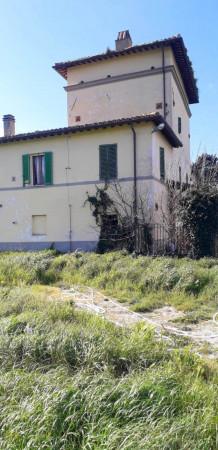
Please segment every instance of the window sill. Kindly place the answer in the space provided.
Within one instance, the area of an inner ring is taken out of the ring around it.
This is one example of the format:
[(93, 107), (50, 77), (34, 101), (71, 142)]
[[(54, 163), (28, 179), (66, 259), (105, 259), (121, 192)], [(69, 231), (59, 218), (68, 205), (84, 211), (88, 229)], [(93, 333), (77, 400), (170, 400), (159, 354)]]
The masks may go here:
[(108, 183), (115, 181), (118, 181), (118, 177), (114, 178), (111, 178), (107, 179), (103, 178), (99, 178), (99, 181), (103, 182)]
[(23, 187), (28, 189), (29, 188), (39, 188), (52, 186), (52, 184), (44, 184), (38, 185), (28, 184), (24, 184)]

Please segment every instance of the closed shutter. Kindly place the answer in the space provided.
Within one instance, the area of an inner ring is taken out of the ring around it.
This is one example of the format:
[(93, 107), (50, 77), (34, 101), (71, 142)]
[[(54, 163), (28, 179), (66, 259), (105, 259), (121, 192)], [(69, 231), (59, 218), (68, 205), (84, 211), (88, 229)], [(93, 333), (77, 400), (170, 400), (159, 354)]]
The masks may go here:
[(52, 152), (45, 152), (45, 183), (46, 185), (50, 185), (53, 184), (53, 156)]
[(100, 167), (100, 179), (104, 180), (108, 180), (117, 178), (117, 144), (111, 144), (109, 145), (100, 145), (99, 149)]
[(161, 180), (165, 180), (165, 153), (164, 148), (160, 148), (160, 178)]
[(30, 158), (29, 154), (25, 154), (23, 155), (22, 156), (23, 174), (23, 185), (30, 184)]

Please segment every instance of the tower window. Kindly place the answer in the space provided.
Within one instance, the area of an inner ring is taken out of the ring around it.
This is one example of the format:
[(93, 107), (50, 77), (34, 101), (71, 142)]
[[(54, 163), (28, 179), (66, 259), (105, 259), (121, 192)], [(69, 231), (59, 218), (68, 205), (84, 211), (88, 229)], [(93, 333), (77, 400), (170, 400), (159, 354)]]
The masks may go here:
[(160, 147), (160, 178), (163, 182), (165, 179), (165, 152), (164, 148)]
[(182, 121), (181, 117), (178, 117), (178, 133), (181, 134), (182, 128)]
[(181, 167), (182, 166), (179, 166), (179, 181), (181, 187), (182, 178)]

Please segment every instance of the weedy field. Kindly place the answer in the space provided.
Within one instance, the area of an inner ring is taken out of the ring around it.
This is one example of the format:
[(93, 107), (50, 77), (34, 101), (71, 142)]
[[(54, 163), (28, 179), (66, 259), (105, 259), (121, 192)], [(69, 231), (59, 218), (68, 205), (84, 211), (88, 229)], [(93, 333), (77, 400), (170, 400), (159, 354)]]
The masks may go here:
[(75, 284), (93, 286), (118, 299), (122, 302), (127, 302), (135, 311), (144, 312), (166, 305), (171, 305), (186, 313), (185, 321), (194, 322), (203, 319), (210, 319), (218, 309), (218, 259), (204, 258), (197, 261), (188, 259), (139, 257), (134, 259), (131, 255), (120, 252), (113, 252), (102, 255), (85, 253), (58, 255), (51, 251), (45, 251), (37, 253), (0, 253), (0, 285), (5, 286), (27, 285), (38, 284), (69, 286)]
[(215, 450), (217, 446), (218, 388), (218, 369), (215, 363), (207, 363), (193, 354), (187, 346), (176, 343), (169, 349), (169, 343), (158, 342), (151, 329), (144, 324), (140, 324), (131, 329), (120, 328), (96, 316), (75, 310), (71, 301), (52, 300), (53, 285), (88, 284), (101, 288), (138, 308), (152, 308), (152, 298), (161, 305), (167, 302), (187, 310), (189, 298), (191, 303), (190, 310), (198, 319), (200, 314), (209, 315), (216, 307), (218, 263), (214, 260), (197, 261), (141, 258), (133, 259), (129, 256), (116, 253), (104, 255), (56, 255), (52, 251), (36, 253), (12, 253), (0, 255), (0, 434), (0, 448), (5, 450), (38, 449), (64, 450)]

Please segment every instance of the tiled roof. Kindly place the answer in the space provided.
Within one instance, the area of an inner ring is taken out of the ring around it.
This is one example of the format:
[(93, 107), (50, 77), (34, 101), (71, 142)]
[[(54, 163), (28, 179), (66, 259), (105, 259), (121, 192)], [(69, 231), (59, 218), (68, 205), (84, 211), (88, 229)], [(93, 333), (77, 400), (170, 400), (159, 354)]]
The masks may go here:
[(119, 51), (114, 50), (112, 51), (110, 50), (105, 53), (95, 55), (71, 61), (57, 63), (52, 67), (67, 80), (67, 69), (75, 66), (87, 64), (124, 56), (136, 53), (145, 52), (153, 49), (171, 47), (173, 51), (176, 61), (180, 71), (190, 104), (194, 103), (198, 103), (199, 99), (198, 93), (197, 82), (194, 76), (194, 72), (192, 66), (192, 64), (187, 53), (187, 50), (184, 44), (182, 37), (180, 35), (161, 40), (158, 40), (150, 43), (133, 46), (123, 50)]
[(153, 122), (156, 126), (163, 122), (165, 125), (162, 132), (173, 147), (179, 147), (183, 145), (169, 125), (159, 113), (151, 113), (149, 114), (143, 115), (126, 118), (122, 118), (101, 122), (76, 126), (67, 127), (47, 130), (37, 131), (28, 133), (18, 134), (13, 136), (3, 137), (0, 138), (0, 145), (14, 142), (30, 140), (72, 134), (87, 131), (89, 131), (125, 125), (132, 125), (147, 122)]

